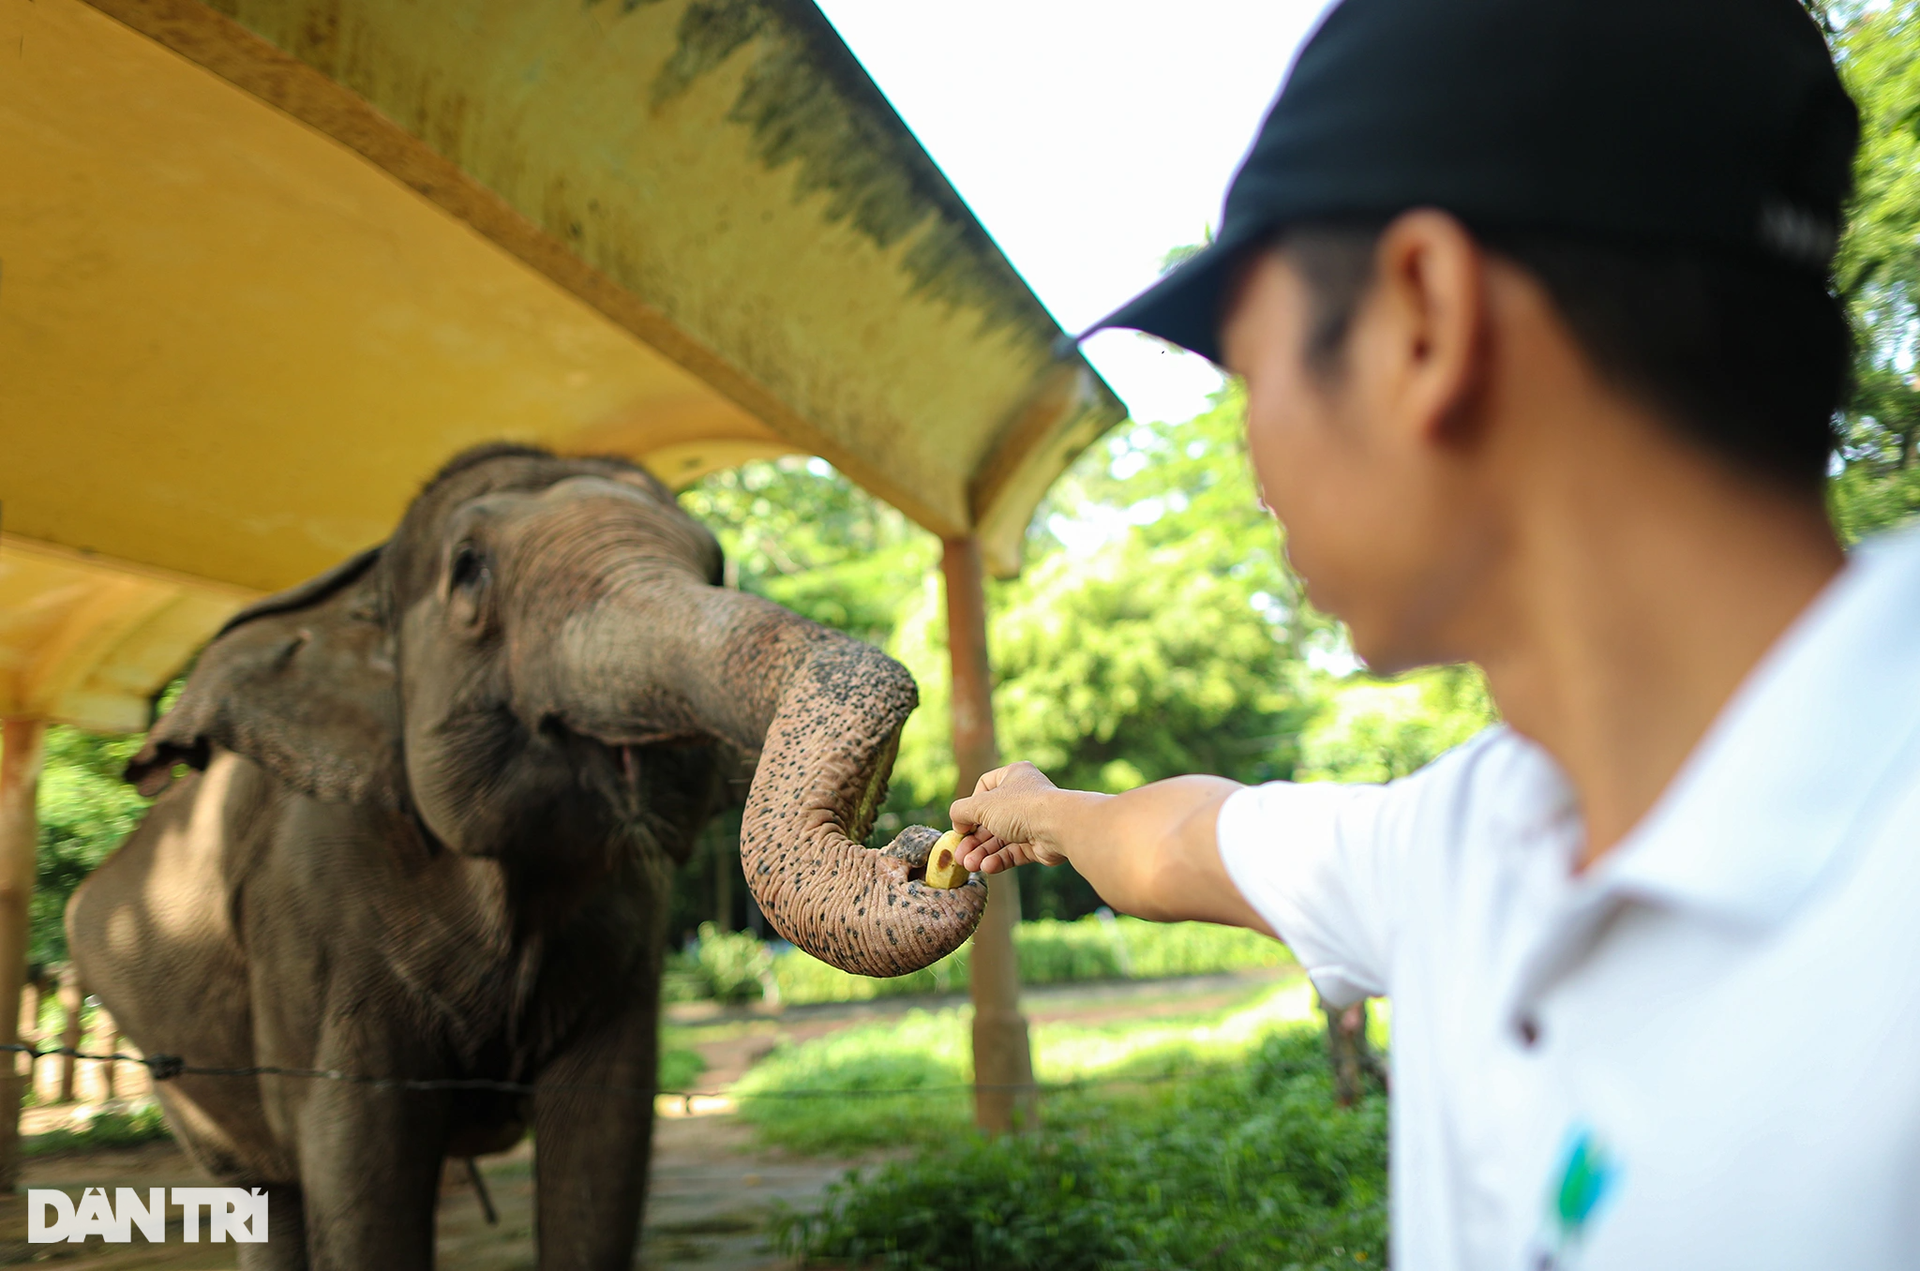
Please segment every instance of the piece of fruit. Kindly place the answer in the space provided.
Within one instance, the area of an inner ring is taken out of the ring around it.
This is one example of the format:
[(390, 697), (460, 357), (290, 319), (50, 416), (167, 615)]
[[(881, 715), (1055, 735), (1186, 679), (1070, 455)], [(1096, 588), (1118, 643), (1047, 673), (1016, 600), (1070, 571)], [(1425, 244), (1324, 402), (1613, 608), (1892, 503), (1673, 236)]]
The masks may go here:
[(939, 839), (930, 851), (927, 863), (925, 881), (929, 887), (940, 889), (955, 889), (965, 884), (969, 879), (970, 873), (961, 863), (957, 854), (964, 837), (960, 832), (950, 830)]

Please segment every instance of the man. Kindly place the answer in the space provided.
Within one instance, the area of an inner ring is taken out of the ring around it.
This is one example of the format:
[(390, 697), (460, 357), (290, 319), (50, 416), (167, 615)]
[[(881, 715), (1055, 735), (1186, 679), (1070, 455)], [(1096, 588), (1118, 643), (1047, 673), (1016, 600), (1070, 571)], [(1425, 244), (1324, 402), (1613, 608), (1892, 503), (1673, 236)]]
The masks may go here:
[(1217, 359), (1245, 380), (1251, 458), (1311, 598), (1348, 622), (1354, 647), (1378, 673), (1465, 659), (1483, 667), (1505, 722), (1410, 778), (1384, 786), (1264, 785), (1184, 776), (1113, 797), (1059, 790), (1025, 763), (993, 772), (951, 810), (971, 869), (1071, 861), (1114, 906), (1146, 917), (1235, 923), (1285, 938), (1330, 1002), (1392, 995), (1394, 1265), (1401, 1268), (1920, 1267), (1920, 541), (1908, 536), (1845, 558), (1824, 517), (1822, 489), (1848, 357), (1844, 318), (1825, 287), (1857, 126), (1816, 25), (1790, 0), (1345, 0), (1306, 47), (1231, 190), (1218, 241), (1103, 324), (1142, 328)]

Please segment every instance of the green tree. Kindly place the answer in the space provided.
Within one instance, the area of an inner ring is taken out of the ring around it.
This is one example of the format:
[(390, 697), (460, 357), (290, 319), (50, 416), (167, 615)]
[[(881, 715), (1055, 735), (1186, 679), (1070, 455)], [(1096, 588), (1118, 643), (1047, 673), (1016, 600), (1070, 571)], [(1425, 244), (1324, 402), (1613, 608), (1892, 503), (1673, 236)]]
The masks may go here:
[(904, 607), (939, 563), (939, 541), (885, 503), (871, 497), (825, 461), (792, 456), (773, 461), (758, 461), (707, 476), (680, 495), (681, 505), (716, 533), (728, 559), (729, 581), (747, 591), (771, 599), (821, 623), (883, 646), (890, 639)]
[(1838, 23), (1835, 48), (1843, 76), (1861, 111), (1862, 141), (1855, 172), (1856, 188), (1836, 268), (1836, 289), (1847, 306), (1855, 334), (1854, 389), (1842, 418), (1838, 470), (1830, 484), (1830, 503), (1836, 524), (1847, 541), (1920, 515), (1920, 379), (1915, 376), (1916, 345), (1920, 342), (1920, 141), (1920, 0), (1897, 0), (1872, 12), (1842, 12), (1830, 5), (1830, 18)]
[(1276, 524), (1260, 503), (1245, 449), (1243, 397), (1229, 388), (1209, 411), (1183, 424), (1133, 424), (1073, 470), (1044, 516), (1051, 544), (1022, 579), (1004, 589), (993, 623), (997, 716), (1009, 745), (1075, 786), (1116, 791), (1183, 772), (1212, 772), (1251, 782), (1289, 775), (1295, 762), (1294, 739), (1310, 711), (1290, 670), (1308, 643), (1332, 637), (1331, 628), (1302, 604), (1299, 587), (1282, 562)]
[(1482, 675), (1471, 665), (1429, 668), (1389, 681), (1358, 674), (1322, 683), (1318, 711), (1299, 739), (1300, 761), (1294, 779), (1383, 782), (1406, 776), (1486, 727), (1496, 716)]
[(30, 961), (57, 962), (68, 958), (63, 916), (68, 898), (83, 879), (114, 850), (137, 825), (150, 802), (121, 780), (121, 770), (143, 742), (143, 736), (118, 737), (95, 734), (63, 725), (49, 728), (38, 803), (40, 822), (35, 889), (31, 904)]
[[(1291, 741), (1305, 715), (1287, 668), (1303, 636), (1296, 587), (1280, 562), (1274, 521), (1260, 508), (1245, 458), (1239, 398), (1230, 392), (1211, 411), (1183, 424), (1135, 424), (1088, 452), (1066, 476), (1037, 518), (1023, 577), (991, 588), (990, 642), (995, 671), (996, 720), (1003, 753), (1036, 761), (1057, 780), (1083, 788), (1116, 791), (1180, 772), (1212, 771), (1256, 781), (1292, 770)], [(929, 706), (944, 707), (946, 690), (944, 632), (938, 585), (927, 585), (902, 621), (892, 650), (916, 673)], [(918, 801), (943, 800), (954, 774), (938, 710), (926, 710), (909, 726), (898, 771)]]

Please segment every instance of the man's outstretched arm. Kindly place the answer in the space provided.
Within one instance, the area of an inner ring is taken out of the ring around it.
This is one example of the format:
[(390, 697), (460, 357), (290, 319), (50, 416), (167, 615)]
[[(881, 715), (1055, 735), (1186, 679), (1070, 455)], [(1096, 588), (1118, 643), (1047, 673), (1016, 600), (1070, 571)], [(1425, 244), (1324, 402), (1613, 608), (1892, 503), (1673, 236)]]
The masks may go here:
[(1235, 887), (1220, 857), (1214, 831), (1221, 806), (1240, 784), (1218, 777), (1186, 776), (1156, 782), (1116, 796), (1059, 789), (1030, 763), (1017, 763), (983, 775), (973, 795), (952, 803), (953, 826), (968, 836), (960, 853), (965, 867), (991, 874), (1022, 864), (1054, 865), (1069, 860), (1107, 902), (1120, 911), (1158, 921), (1202, 920), (1275, 934)]

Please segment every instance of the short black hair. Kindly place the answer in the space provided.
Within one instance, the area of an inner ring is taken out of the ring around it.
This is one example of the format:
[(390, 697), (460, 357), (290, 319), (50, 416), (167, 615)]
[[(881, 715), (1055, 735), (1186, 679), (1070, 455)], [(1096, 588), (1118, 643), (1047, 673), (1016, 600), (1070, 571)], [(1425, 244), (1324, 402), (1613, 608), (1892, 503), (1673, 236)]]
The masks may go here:
[[(1833, 421), (1849, 390), (1852, 344), (1844, 310), (1819, 274), (1756, 257), (1604, 242), (1565, 234), (1475, 228), (1483, 248), (1518, 265), (1539, 280), (1600, 376), (1648, 407), (1684, 437), (1750, 476), (1805, 494), (1819, 494), (1836, 440)], [(1313, 222), (1288, 228), (1274, 240), (1307, 285), (1314, 311), (1305, 349), (1310, 366), (1324, 376), (1338, 372), (1352, 319), (1372, 283), (1384, 220)]]

